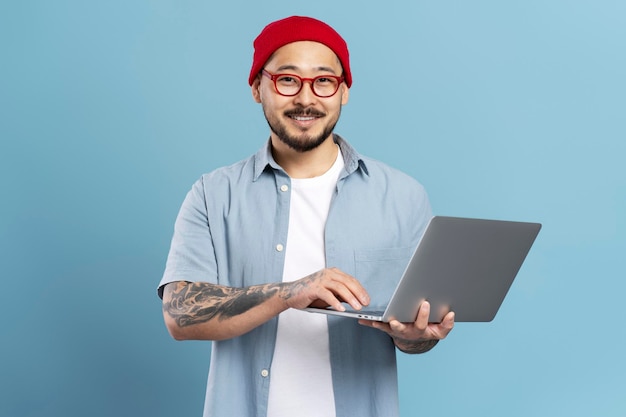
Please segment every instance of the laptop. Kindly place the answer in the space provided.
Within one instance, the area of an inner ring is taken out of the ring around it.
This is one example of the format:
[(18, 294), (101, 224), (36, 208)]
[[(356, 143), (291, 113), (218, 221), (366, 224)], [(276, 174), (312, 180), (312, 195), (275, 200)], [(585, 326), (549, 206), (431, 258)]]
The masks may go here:
[(338, 311), (330, 307), (324, 308), (308, 307), (306, 311), (377, 321), (389, 322), (394, 319), (404, 322), (415, 322), (420, 304), (427, 299), (431, 306), (429, 321), (438, 324), (449, 311), (455, 312), (455, 322), (489, 322), (493, 320), (541, 228), (540, 223), (435, 216), (430, 221), (384, 311), (355, 310), (345, 303), (347, 311)]

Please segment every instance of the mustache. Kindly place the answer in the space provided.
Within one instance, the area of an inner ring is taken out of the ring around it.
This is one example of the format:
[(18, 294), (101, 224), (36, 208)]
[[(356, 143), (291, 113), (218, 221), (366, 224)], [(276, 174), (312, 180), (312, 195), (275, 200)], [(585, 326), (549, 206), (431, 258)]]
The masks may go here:
[(288, 117), (301, 116), (324, 117), (326, 114), (323, 112), (313, 108), (297, 108), (289, 110), (288, 110), (284, 112), (284, 115)]

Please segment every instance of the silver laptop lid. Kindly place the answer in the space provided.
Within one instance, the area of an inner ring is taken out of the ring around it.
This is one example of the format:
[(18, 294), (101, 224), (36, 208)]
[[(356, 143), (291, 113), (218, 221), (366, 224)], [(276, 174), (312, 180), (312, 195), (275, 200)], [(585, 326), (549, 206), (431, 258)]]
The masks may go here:
[(392, 297), (383, 317), (384, 322), (395, 318), (403, 323), (415, 320), (419, 306), (425, 299), (431, 304), (430, 322), (439, 322), (448, 311), (454, 311), (456, 322), (487, 322), (493, 320), (541, 228), (541, 224), (535, 223), (437, 216), (432, 218)]

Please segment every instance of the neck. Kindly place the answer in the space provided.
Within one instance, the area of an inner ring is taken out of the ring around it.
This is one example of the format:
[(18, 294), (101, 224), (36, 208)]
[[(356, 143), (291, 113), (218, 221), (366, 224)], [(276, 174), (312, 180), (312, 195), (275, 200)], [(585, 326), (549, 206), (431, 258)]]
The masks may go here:
[(285, 171), (291, 178), (298, 179), (318, 177), (322, 175), (330, 169), (336, 160), (338, 151), (338, 147), (334, 142), (332, 133), (321, 145), (307, 152), (302, 152), (296, 151), (289, 147), (278, 139), (272, 136), (271, 140), (272, 148), (272, 154), (275, 160)]

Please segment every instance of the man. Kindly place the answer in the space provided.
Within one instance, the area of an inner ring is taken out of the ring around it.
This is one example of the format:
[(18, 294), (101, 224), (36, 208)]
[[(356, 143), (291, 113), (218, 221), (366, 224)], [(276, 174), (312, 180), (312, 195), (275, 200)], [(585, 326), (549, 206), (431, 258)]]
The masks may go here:
[(356, 308), (385, 301), (403, 271), (432, 213), (423, 187), (413, 179), (377, 161), (359, 155), (346, 141), (332, 132), (347, 101), (352, 80), (347, 44), (335, 30), (321, 21), (305, 17), (291, 17), (271, 23), (257, 36), (249, 82), (254, 100), (261, 104), (271, 131), (268, 143), (252, 157), (202, 176), (187, 195), (178, 216), (166, 269), (159, 288), (167, 328), (175, 339), (213, 340), (204, 416), (396, 416), (398, 411), (395, 347), (407, 353), (426, 353), (453, 328), (454, 316), (450, 312), (440, 324), (428, 324), (429, 305), (424, 302), (414, 323), (378, 323), (302, 312), (309, 305), (343, 308), (342, 301)]

